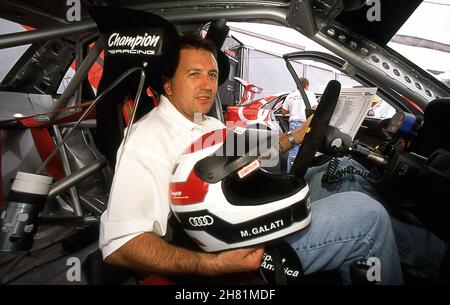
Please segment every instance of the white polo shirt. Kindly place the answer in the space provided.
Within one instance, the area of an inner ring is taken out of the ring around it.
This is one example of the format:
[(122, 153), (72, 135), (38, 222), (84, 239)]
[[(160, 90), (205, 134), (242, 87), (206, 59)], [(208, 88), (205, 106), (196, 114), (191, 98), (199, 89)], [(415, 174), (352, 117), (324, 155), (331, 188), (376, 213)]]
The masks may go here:
[[(120, 163), (116, 165), (115, 173), (110, 193), (108, 208), (101, 216), (99, 244), (104, 259), (131, 239), (145, 232), (152, 232), (159, 236), (164, 236), (166, 232), (168, 219), (171, 213), (169, 198), (169, 183), (170, 175), (174, 165), (186, 148), (204, 133), (225, 127), (218, 119), (205, 116), (202, 124), (198, 125), (184, 117), (171, 103), (166, 97), (161, 96), (160, 105), (133, 125), (133, 129), (127, 141)], [(118, 161), (123, 142), (116, 155)]]
[[(303, 99), (299, 90), (295, 90), (289, 94), (286, 98), (282, 108), (288, 111), (290, 115), (289, 117), (289, 121), (299, 121), (304, 122), (306, 121), (305, 106)], [(304, 90), (309, 100), (311, 108), (317, 105), (317, 99), (314, 94), (314, 93), (308, 90)]]

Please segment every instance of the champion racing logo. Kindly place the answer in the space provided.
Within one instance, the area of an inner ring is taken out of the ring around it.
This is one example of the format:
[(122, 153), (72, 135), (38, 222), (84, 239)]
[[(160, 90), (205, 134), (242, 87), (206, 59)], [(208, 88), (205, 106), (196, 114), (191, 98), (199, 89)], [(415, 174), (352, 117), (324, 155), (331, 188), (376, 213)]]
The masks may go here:
[(160, 55), (161, 53), (163, 41), (163, 31), (160, 29), (149, 29), (138, 32), (119, 32), (117, 31), (109, 34), (106, 39), (107, 47), (107, 51), (111, 54), (143, 55)]

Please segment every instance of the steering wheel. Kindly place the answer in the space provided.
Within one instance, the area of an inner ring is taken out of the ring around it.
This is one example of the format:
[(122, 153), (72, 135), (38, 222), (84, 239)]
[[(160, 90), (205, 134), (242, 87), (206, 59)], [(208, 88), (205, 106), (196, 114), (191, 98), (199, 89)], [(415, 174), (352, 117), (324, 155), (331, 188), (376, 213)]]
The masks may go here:
[(331, 80), (328, 84), (323, 94), (315, 112), (313, 118), (305, 135), (300, 148), (294, 161), (294, 163), (290, 173), (295, 175), (297, 177), (304, 177), (304, 176), (321, 144), (325, 135), (338, 101), (341, 88), (341, 84), (335, 80)]

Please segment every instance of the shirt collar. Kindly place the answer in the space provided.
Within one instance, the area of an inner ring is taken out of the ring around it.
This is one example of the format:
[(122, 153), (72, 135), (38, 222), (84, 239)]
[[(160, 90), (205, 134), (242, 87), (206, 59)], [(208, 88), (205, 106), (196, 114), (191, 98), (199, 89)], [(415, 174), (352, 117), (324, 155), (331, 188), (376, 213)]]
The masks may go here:
[(160, 98), (160, 102), (158, 106), (158, 108), (168, 119), (172, 120), (181, 124), (190, 130), (196, 129), (200, 129), (207, 119), (207, 116), (203, 115), (203, 118), (202, 125), (197, 124), (193, 122), (188, 119), (181, 113), (178, 110), (170, 101), (168, 98), (161, 94)]

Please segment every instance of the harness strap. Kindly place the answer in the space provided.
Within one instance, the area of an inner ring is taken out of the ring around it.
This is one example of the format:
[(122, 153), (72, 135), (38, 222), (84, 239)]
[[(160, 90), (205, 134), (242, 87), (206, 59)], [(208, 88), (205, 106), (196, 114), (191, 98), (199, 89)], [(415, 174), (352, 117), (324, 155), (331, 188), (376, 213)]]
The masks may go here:
[(130, 120), (132, 115), (134, 105), (134, 101), (132, 97), (128, 96), (122, 106), (122, 114), (125, 121), (125, 125), (128, 126)]

